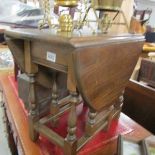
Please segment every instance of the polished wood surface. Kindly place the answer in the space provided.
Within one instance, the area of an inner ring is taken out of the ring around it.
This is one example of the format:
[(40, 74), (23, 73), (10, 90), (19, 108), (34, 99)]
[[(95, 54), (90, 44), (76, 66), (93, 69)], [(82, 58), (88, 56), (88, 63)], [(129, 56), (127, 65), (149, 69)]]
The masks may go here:
[(140, 81), (146, 82), (146, 84), (154, 88), (155, 88), (155, 61), (148, 59), (142, 59), (141, 62), (140, 70), (139, 71), (139, 75), (137, 80)]
[[(14, 30), (9, 30), (5, 32), (8, 45), (12, 52), (14, 56), (16, 61), (19, 65), (23, 71), (29, 73), (26, 69), (31, 65), (31, 73), (36, 73), (36, 81), (45, 86), (48, 87), (50, 86), (50, 77), (48, 73), (47, 74), (49, 68), (66, 73), (68, 77), (67, 82), (67, 88), (71, 91), (76, 91), (77, 87), (84, 100), (89, 106), (95, 110), (99, 111), (104, 108), (112, 104), (122, 92), (132, 72), (141, 50), (144, 38), (140, 35), (134, 35), (130, 34), (124, 35), (112, 35), (98, 34), (94, 35), (87, 33), (80, 35), (76, 33), (70, 36), (66, 35), (60, 34), (55, 33), (48, 30), (41, 31), (37, 30), (25, 30), (16, 29)], [(32, 60), (31, 64), (25, 62), (29, 59), (23, 56), (25, 52), (27, 56), (28, 49), (24, 52), (26, 42), (29, 42), (30, 46)], [(51, 62), (47, 60), (47, 51), (53, 52), (56, 56), (56, 62)], [(46, 69), (47, 71), (44, 71), (39, 67), (40, 65), (48, 67)], [(37, 70), (36, 63), (38, 66), (38, 73)], [(42, 78), (38, 77), (42, 76)], [(43, 76), (45, 80), (43, 80)]]
[[(16, 136), (15, 139), (19, 142), (16, 144), (21, 146), (17, 148), (22, 151), (23, 154), (28, 155), (43, 155), (42, 153), (42, 150), (37, 143), (34, 143), (30, 140), (28, 132), (28, 124), (27, 120), (24, 115), (23, 108), (22, 109), (18, 99), (15, 94), (14, 90), (11, 84), (8, 79), (8, 75), (2, 76), (1, 74), (0, 79), (0, 87), (3, 91), (4, 94), (5, 104), (7, 111), (7, 116), (9, 117), (9, 121), (11, 125), (13, 131)], [(149, 132), (141, 126), (128, 117), (122, 113), (120, 117), (121, 120), (124, 120), (124, 123), (125, 121), (127, 125), (133, 129), (133, 132), (127, 134), (126, 137), (133, 139), (137, 141), (141, 140), (151, 135), (151, 133)], [(95, 152), (89, 153), (92, 155), (114, 155), (114, 153), (116, 153), (117, 144), (116, 146), (116, 140), (114, 140), (107, 144), (103, 147), (93, 151)], [(51, 154), (48, 151), (45, 155)]]
[(79, 89), (87, 103), (89, 103), (94, 109), (98, 111), (113, 104), (124, 89), (127, 83), (129, 78), (131, 75), (137, 59), (141, 50), (142, 44), (143, 43), (127, 42), (116, 42), (112, 44), (106, 44), (105, 46), (101, 46), (85, 49), (81, 49), (76, 51), (75, 54), (75, 68), (78, 86)]
[[(29, 78), (29, 97), (29, 109), (28, 107), (29, 114), (28, 118), (29, 126), (29, 134), (32, 141), (36, 141), (39, 137), (39, 133), (42, 134), (55, 144), (63, 148), (65, 155), (75, 155), (79, 149), (92, 138), (95, 132), (103, 129), (107, 129), (111, 121), (114, 117), (119, 117), (123, 102), (123, 90), (129, 78), (142, 47), (144, 37), (136, 35), (127, 35), (113, 36), (101, 34), (91, 35), (93, 34), (82, 34), (84, 35), (74, 34), (69, 36), (52, 32), (48, 30), (38, 31), (40, 30), (21, 30), (16, 29), (14, 30), (9, 30), (5, 32), (7, 42), (12, 52), (17, 63), (21, 67), (22, 71), (26, 73)], [(36, 84), (38, 83), (47, 88), (51, 89), (50, 116), (45, 116), (40, 121), (40, 116), (38, 112), (39, 102), (36, 97), (36, 91), (37, 93)], [(81, 94), (83, 101), (89, 106), (88, 120), (86, 120), (85, 133), (80, 139), (77, 139), (76, 132), (76, 121), (77, 119), (75, 107), (80, 101), (79, 98)], [(66, 138), (63, 138), (45, 125), (51, 120), (55, 125), (60, 116), (66, 110), (70, 110), (68, 121), (68, 134)], [(67, 76), (66, 84), (70, 94), (65, 102), (63, 99), (58, 101), (58, 85), (57, 74), (61, 72), (65, 73)], [(104, 113), (100, 119), (99, 117), (103, 111)], [(123, 68), (121, 67), (121, 63), (123, 63)], [(99, 78), (95, 78), (97, 74)], [(49, 58), (49, 53), (52, 58)]]
[[(81, 148), (98, 132), (103, 129), (107, 130), (113, 118), (119, 118), (120, 113), (123, 103), (123, 91), (128, 80), (129, 79), (142, 47), (144, 39), (144, 37), (140, 35), (125, 34), (123, 35), (113, 35), (97, 34), (93, 35), (85, 32), (69, 34), (58, 33), (48, 30), (15, 29), (6, 31), (5, 34), (6, 40), (14, 56), (17, 63), (21, 68), (24, 73), (26, 73), (29, 78), (29, 93), (27, 97), (29, 100), (28, 116), (29, 128), (29, 133), (31, 140), (35, 142), (39, 138), (39, 134), (43, 134), (49, 140), (63, 149), (65, 155), (76, 155)], [(39, 109), (40, 105), (37, 96), (37, 89), (36, 87), (37, 83), (47, 88), (51, 89), (50, 114), (46, 114), (43, 118), (40, 118)], [(76, 120), (77, 122), (76, 106), (81, 102), (81, 98), (89, 108), (88, 115), (86, 119), (85, 130), (82, 137), (78, 138), (76, 134), (77, 127)], [(67, 136), (65, 138), (59, 135), (47, 126), (47, 122), (51, 122), (53, 127), (56, 125), (61, 115), (68, 110), (69, 111)], [(68, 96), (60, 100), (58, 99), (59, 95), (58, 86), (59, 85), (58, 78), (58, 73), (63, 73), (67, 75), (67, 79), (62, 85), (67, 84)]]
[(125, 90), (125, 94), (124, 96), (125, 100), (124, 101), (123, 112), (129, 116), (143, 126), (150, 131), (155, 134), (155, 117), (154, 113), (155, 109), (155, 88), (149, 86), (145, 83), (143, 83), (136, 80), (138, 79), (131, 79), (127, 86)]
[[(151, 77), (153, 77), (151, 72), (153, 71), (153, 67), (154, 63), (152, 64), (153, 61), (150, 60), (145, 58), (140, 58), (138, 63), (137, 64), (132, 76), (125, 90), (124, 97), (124, 101), (123, 112), (140, 124), (150, 131), (155, 134), (155, 117), (154, 113), (155, 109), (155, 88), (150, 86), (149, 82), (150, 82)], [(144, 78), (145, 76), (145, 80), (143, 80)], [(146, 61), (146, 65), (145, 63)], [(147, 63), (148, 61), (148, 65)], [(150, 63), (151, 61), (151, 65)]]

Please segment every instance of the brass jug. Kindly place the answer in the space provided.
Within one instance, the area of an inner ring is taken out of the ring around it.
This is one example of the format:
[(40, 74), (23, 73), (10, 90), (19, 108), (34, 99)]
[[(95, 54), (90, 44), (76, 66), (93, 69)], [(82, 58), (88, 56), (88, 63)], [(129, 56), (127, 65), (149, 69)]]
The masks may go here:
[(98, 9), (98, 10), (102, 9), (109, 10), (120, 10), (122, 3), (123, 0), (92, 0), (91, 4), (94, 9)]
[(55, 4), (58, 6), (71, 7), (77, 6), (78, 4), (78, 0), (55, 0)]

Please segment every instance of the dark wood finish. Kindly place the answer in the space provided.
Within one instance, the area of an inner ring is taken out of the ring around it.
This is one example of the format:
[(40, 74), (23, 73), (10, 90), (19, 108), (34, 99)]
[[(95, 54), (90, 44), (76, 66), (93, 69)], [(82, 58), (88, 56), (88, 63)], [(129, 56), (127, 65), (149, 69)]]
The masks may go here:
[(74, 154), (72, 155), (76, 154), (77, 150), (77, 144), (76, 129), (77, 131), (76, 126), (77, 121), (76, 110), (76, 105), (78, 102), (78, 94), (76, 92), (72, 92), (70, 93), (72, 98), (72, 100), (71, 98), (72, 102), (71, 109), (69, 114), (68, 123), (68, 133), (64, 143), (64, 149), (63, 147), (64, 153), (65, 155), (69, 155), (70, 153), (70, 155)]
[(119, 118), (119, 115), (122, 109), (122, 108), (124, 101), (124, 90), (121, 95), (119, 97), (116, 103), (114, 104), (115, 110), (117, 113), (117, 118)]
[(141, 62), (141, 64), (138, 70), (135, 70), (133, 75), (125, 90), (125, 94), (124, 98), (125, 98), (124, 102), (123, 111), (125, 113), (139, 123), (149, 130), (153, 133), (155, 133), (155, 121), (154, 123), (155, 117), (154, 113), (155, 109), (155, 88), (149, 86), (153, 84), (153, 80), (154, 66), (154, 62), (148, 59), (142, 59)]
[(138, 81), (142, 81), (147, 83), (149, 85), (155, 88), (155, 61), (147, 59), (142, 59), (141, 62), (141, 64), (139, 72)]
[[(42, 134), (55, 144), (63, 148), (66, 155), (75, 155), (83, 145), (87, 142), (98, 132), (103, 129), (108, 129), (110, 123), (113, 118), (119, 115), (123, 101), (121, 97), (118, 102), (118, 106), (113, 106), (118, 99), (125, 87), (131, 74), (140, 52), (143, 44), (143, 36), (131, 35), (131, 34), (119, 36), (99, 34), (92, 36), (92, 34), (88, 34), (79, 36), (79, 34), (73, 34), (69, 36), (64, 34), (57, 34), (48, 30), (25, 30), (16, 29), (14, 30), (9, 30), (5, 32), (7, 42), (13, 54), (17, 58), (22, 59), (16, 63), (20, 63), (21, 68), (29, 77), (30, 88), (29, 119), (29, 130), (31, 139), (35, 141), (38, 137), (38, 133)], [(38, 109), (39, 104), (36, 95), (37, 90), (35, 85), (38, 83), (52, 91), (51, 110), (51, 114), (46, 116), (39, 120)], [(76, 106), (80, 101), (80, 96), (82, 96), (83, 101), (88, 105), (90, 110), (87, 122), (85, 133), (80, 139), (76, 139)], [(69, 110), (68, 127), (68, 136), (64, 139), (55, 132), (46, 126), (46, 122), (56, 122), (60, 115), (64, 112)], [(61, 100), (58, 99), (59, 93), (57, 88), (59, 84), (57, 74), (61, 74), (61, 80), (63, 76), (60, 72), (68, 76), (62, 83), (70, 92), (70, 96), (66, 97)], [(22, 45), (17, 44), (19, 40)], [(95, 117), (97, 121), (94, 121)]]
[[(38, 110), (39, 108), (39, 113), (42, 114), (46, 112), (49, 112), (49, 106), (51, 98), (51, 89), (48, 89), (42, 86), (37, 83), (35, 86), (37, 91), (36, 92), (36, 97), (39, 105)], [(28, 99), (30, 87), (30, 82), (28, 81), (30, 81), (29, 77), (25, 74), (21, 74), (19, 75), (18, 76), (18, 80), (17, 78), (18, 86), (18, 96), (23, 100), (25, 108), (28, 110), (29, 110), (29, 97)]]
[[(50, 111), (53, 116), (57, 114), (59, 112), (58, 101), (58, 91), (56, 79), (56, 72), (54, 75), (53, 87), (52, 90), (52, 98), (51, 102)], [(53, 119), (52, 122), (53, 125), (56, 125), (57, 119)]]
[[(121, 93), (121, 92), (125, 87), (132, 72), (141, 49), (142, 44), (138, 43), (135, 48), (133, 48), (135, 43), (131, 43), (119, 43), (107, 44), (99, 47), (95, 47), (91, 48), (78, 50), (75, 54), (75, 67), (77, 80), (79, 89), (87, 103), (93, 108), (98, 111), (110, 105), (112, 105)], [(91, 85), (91, 90), (90, 88)]]
[(39, 112), (37, 107), (38, 105), (36, 98), (36, 88), (34, 74), (30, 74), (32, 75), (29, 75), (30, 79), (29, 83), (30, 82), (29, 98), (29, 112), (28, 117), (29, 127), (29, 131), (30, 137), (32, 141), (36, 141), (38, 139), (39, 135), (34, 128), (34, 123), (39, 120)]
[(135, 80), (130, 80), (130, 81), (125, 90), (125, 94), (124, 98), (125, 98), (123, 109), (123, 112), (129, 116), (143, 126), (150, 131), (155, 134), (155, 117), (154, 113), (155, 109), (155, 89), (154, 89), (149, 86), (143, 84)]
[[(120, 36), (114, 36), (102, 35), (94, 36), (86, 35), (80, 37), (76, 36), (71, 37), (63, 36), (59, 36), (55, 34), (49, 34), (48, 31), (43, 32), (38, 30), (18, 30), (14, 30), (6, 31), (8, 45), (15, 56), (22, 60), (17, 61), (25, 72), (26, 67), (23, 68), (22, 61), (24, 59), (24, 55), (22, 55), (23, 48), (21, 45), (14, 48), (17, 43), (18, 38), (20, 43), (24, 40), (31, 40), (31, 49), (32, 61), (36, 64), (43, 65), (59, 71), (70, 73), (68, 75), (69, 79), (72, 84), (71, 88), (67, 89), (75, 89), (77, 86), (87, 104), (97, 111), (107, 106), (111, 105), (113, 101), (115, 101), (117, 97), (121, 92), (124, 88), (132, 72), (137, 59), (142, 47), (143, 41), (143, 37), (134, 35)], [(56, 56), (56, 63), (51, 62), (46, 59), (47, 51), (55, 52)], [(72, 56), (73, 53), (74, 59)], [(68, 87), (70, 86), (68, 83)]]
[(93, 132), (93, 127), (95, 124), (96, 120), (96, 116), (97, 114), (94, 110), (90, 109), (89, 108), (88, 117), (87, 124), (86, 125), (86, 129), (85, 129), (88, 136), (92, 136)]

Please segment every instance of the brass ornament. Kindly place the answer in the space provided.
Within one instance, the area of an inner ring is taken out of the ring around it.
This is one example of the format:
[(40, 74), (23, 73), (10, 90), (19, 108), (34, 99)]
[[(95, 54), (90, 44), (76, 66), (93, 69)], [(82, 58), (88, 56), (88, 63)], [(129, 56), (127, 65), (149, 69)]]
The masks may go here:
[[(49, 0), (43, 0), (43, 4), (44, 18), (39, 23), (39, 29), (49, 26), (49, 28), (53, 29), (57, 29), (57, 32), (72, 32), (74, 28), (78, 31), (83, 28), (88, 27), (88, 29), (90, 29), (93, 34), (97, 32), (107, 33), (112, 24), (122, 24), (126, 26), (126, 27), (128, 31), (128, 26), (127, 21), (122, 10), (121, 11), (121, 7), (123, 0), (90, 0), (92, 1), (84, 0), (80, 0), (82, 1), (76, 0), (54, 0), (54, 5), (63, 7), (66, 7), (68, 10), (70, 14), (72, 12), (70, 8), (74, 8), (74, 10), (77, 14), (78, 15), (79, 14), (78, 18), (73, 20), (71, 16), (63, 13), (66, 10), (62, 10), (59, 15), (58, 20), (59, 24), (54, 24), (54, 20), (51, 16), (51, 10)], [(114, 21), (116, 17), (121, 14), (123, 17), (124, 22), (123, 23), (115, 22)], [(94, 20), (88, 19), (90, 12), (94, 14), (96, 19)], [(115, 13), (114, 17), (110, 19), (108, 14), (110, 14), (111, 13)], [(95, 22), (96, 26), (93, 26), (95, 25), (90, 23)], [(102, 12), (104, 12), (104, 15), (100, 14)], [(52, 19), (52, 23), (51, 20), (51, 18)], [(98, 13), (99, 10), (99, 14)]]
[(59, 23), (60, 31), (63, 32), (72, 32), (73, 28), (73, 21), (71, 15), (67, 14), (64, 14), (60, 16), (59, 19)]

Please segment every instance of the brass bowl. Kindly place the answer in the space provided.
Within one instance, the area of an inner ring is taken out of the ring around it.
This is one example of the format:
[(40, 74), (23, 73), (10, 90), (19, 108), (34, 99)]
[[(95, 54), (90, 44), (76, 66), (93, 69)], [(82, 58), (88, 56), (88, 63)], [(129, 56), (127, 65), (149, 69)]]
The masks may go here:
[(55, 0), (55, 4), (58, 6), (71, 7), (77, 6), (78, 4), (78, 0)]
[(92, 0), (91, 4), (92, 2), (91, 6), (92, 5), (93, 8), (98, 9), (114, 10), (120, 10), (123, 0)]

